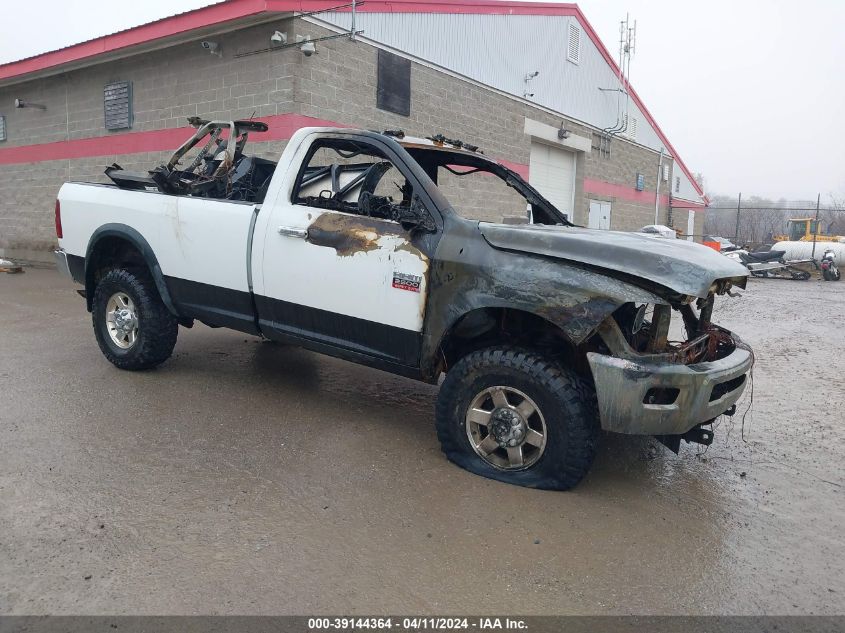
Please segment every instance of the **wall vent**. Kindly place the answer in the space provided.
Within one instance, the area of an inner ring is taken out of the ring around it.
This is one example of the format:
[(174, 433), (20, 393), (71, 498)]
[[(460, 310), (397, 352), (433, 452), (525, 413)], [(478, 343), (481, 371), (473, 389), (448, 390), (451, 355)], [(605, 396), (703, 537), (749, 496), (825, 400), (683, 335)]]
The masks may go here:
[(108, 83), (104, 88), (104, 110), (105, 128), (108, 130), (117, 130), (131, 128), (133, 116), (132, 105), (132, 83), (127, 81)]
[(580, 63), (580, 52), (581, 30), (577, 24), (570, 22), (568, 25), (568, 33), (567, 56), (568, 61), (578, 64)]
[(662, 166), (662, 172), (661, 176), (663, 182), (668, 182), (669, 178), (669, 165), (665, 164), (663, 165)]
[(638, 122), (638, 118), (635, 116), (629, 116), (627, 112), (624, 116), (624, 121), (625, 129), (622, 133), (623, 135), (632, 140), (637, 140)]
[(5, 115), (0, 115), (0, 142), (7, 140), (6, 123)]
[(674, 187), (675, 193), (679, 193), (680, 191), (680, 181), (681, 181), (680, 177), (676, 177), (675, 180), (675, 189)]

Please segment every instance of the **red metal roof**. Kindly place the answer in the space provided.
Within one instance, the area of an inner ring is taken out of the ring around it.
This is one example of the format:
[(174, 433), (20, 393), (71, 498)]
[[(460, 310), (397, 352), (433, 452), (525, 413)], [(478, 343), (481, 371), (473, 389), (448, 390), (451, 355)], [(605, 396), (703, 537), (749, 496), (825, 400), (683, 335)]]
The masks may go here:
[[(226, 0), (209, 6), (168, 17), (136, 27), (14, 62), (0, 65), (0, 82), (8, 83), (12, 79), (19, 78), (23, 80), (27, 75), (79, 62), (102, 55), (169, 38), (198, 29), (265, 14), (320, 11), (332, 9), (350, 0)], [(578, 6), (574, 4), (543, 2), (523, 2), (510, 0), (364, 0), (359, 11), (379, 13), (437, 13), (558, 16), (575, 16), (608, 64), (618, 75), (618, 66)], [(667, 149), (700, 195), (704, 193), (634, 89), (630, 88), (631, 97), (655, 130)]]
[[(145, 24), (30, 57), (0, 65), (0, 80), (9, 79), (126, 48), (177, 35), (197, 29), (264, 14), (319, 11), (332, 9), (350, 0), (226, 0), (198, 9), (170, 16)], [(358, 11), (382, 13), (437, 13), (527, 15), (576, 15), (581, 13), (575, 4), (522, 2), (491, 0), (464, 0), (457, 2), (450, 0), (363, 0)]]

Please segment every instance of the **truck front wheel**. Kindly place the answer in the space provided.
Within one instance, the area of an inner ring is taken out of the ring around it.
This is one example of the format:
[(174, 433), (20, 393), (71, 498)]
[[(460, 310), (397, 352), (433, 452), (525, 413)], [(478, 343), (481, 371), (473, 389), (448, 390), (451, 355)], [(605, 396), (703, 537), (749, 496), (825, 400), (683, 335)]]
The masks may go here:
[(129, 370), (141, 370), (155, 367), (169, 358), (175, 345), (178, 332), (178, 323), (163, 303), (149, 273), (144, 270), (113, 269), (103, 276), (96, 287), (92, 303), (92, 320), (96, 338), (101, 351), (109, 361), (119, 368)]
[(436, 415), (437, 432), (443, 451), (450, 460), (469, 471), (496, 480), (533, 488), (567, 490), (579, 483), (591, 466), (596, 450), (599, 430), (594, 389), (574, 373), (534, 352), (509, 348), (489, 348), (469, 354), (456, 363), (447, 374), (438, 397)]

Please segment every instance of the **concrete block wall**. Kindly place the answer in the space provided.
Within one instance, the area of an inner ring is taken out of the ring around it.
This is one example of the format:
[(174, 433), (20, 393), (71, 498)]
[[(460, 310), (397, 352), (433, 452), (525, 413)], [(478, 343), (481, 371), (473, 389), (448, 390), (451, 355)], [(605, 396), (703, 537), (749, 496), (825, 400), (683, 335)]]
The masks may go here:
[[(584, 178), (625, 187), (634, 195), (642, 199), (636, 201), (624, 198), (593, 193), (583, 195), (580, 200), (580, 205), (576, 210), (576, 217), (586, 225), (590, 199), (611, 202), (611, 228), (619, 230), (635, 230), (643, 226), (655, 223), (655, 192), (657, 191), (659, 154), (615, 136), (610, 142), (610, 155), (595, 149), (583, 163)], [(659, 194), (661, 198), (658, 213), (658, 224), (666, 224), (669, 213), (669, 206), (661, 200), (670, 193), (671, 182), (661, 180)], [(644, 178), (644, 188), (642, 193), (636, 191), (637, 174), (642, 174)], [(672, 169), (672, 158), (664, 155), (662, 163)], [(594, 146), (599, 146), (599, 135), (592, 134)]]
[[(375, 108), (377, 49), (342, 38), (318, 43), (319, 54), (307, 59), (293, 51), (289, 53), (300, 58), (294, 67), (295, 79), (294, 107), (301, 114), (333, 120), (370, 129), (403, 129), (407, 134), (424, 137), (438, 132), (479, 145), (488, 156), (528, 165), (532, 140), (524, 134), (525, 117), (557, 127), (562, 118), (423, 64), (413, 63), (411, 71), (411, 112), (409, 118)], [(645, 191), (655, 192), (658, 154), (648, 148), (617, 138), (613, 143), (610, 157), (595, 152), (577, 154), (574, 222), (586, 225), (590, 199), (612, 201), (612, 229), (633, 230), (654, 222), (654, 200), (636, 201), (584, 193), (583, 180), (587, 178), (624, 186), (635, 192), (636, 173), (645, 175)], [(515, 195), (493, 195), (489, 205), (479, 205), (480, 193), (491, 195), (476, 178), (473, 187), (449, 188), (447, 194), (457, 208), (478, 219), (497, 221), (504, 215), (521, 215), (525, 204)], [(295, 30), (316, 38), (332, 32), (298, 19)], [(565, 126), (574, 134), (591, 138), (594, 129), (567, 119)], [(661, 223), (666, 221), (669, 207), (663, 203), (660, 207)], [(668, 194), (670, 182), (661, 183), (662, 194)], [(671, 158), (664, 157), (664, 162), (671, 165)]]
[[(304, 19), (286, 19), (213, 37), (223, 50), (223, 58), (207, 53), (197, 41), (133, 56), (60, 75), (0, 88), (0, 113), (7, 116), (8, 140), (0, 144), (0, 149), (185, 126), (187, 116), (232, 119), (287, 114), (300, 114), (368, 129), (403, 129), (408, 135), (423, 136), (440, 133), (477, 144), (488, 156), (527, 166), (532, 140), (524, 134), (525, 117), (556, 127), (562, 123), (560, 117), (424, 64), (411, 64), (411, 115), (407, 117), (376, 109), (377, 49), (363, 42), (340, 38), (317, 43), (319, 53), (307, 58), (295, 48), (238, 58), (236, 54), (268, 47), (270, 33), (277, 29), (287, 33), (291, 42), (297, 33), (315, 38), (332, 33)], [(128, 169), (146, 170), (166, 160), (167, 151), (0, 166), (0, 249), (9, 257), (24, 253), (30, 258), (47, 258), (54, 245), (53, 204), (61, 183), (71, 180), (105, 181), (102, 168), (115, 161)], [(645, 147), (614, 139), (610, 158), (595, 152), (577, 154), (575, 223), (586, 224), (589, 199), (608, 199), (584, 192), (584, 178), (616, 184), (634, 190), (636, 173), (644, 173), (647, 191), (654, 191), (658, 155)], [(484, 182), (457, 179), (459, 186), (445, 185), (456, 207), (482, 219), (495, 220), (524, 213), (524, 204), (509, 189), (483, 200)], [(105, 131), (103, 117), (103, 86), (117, 80), (133, 81), (134, 121), (131, 130)], [(631, 230), (654, 221), (653, 193), (650, 202), (611, 197), (614, 229)], [(251, 143), (253, 154), (277, 160), (285, 142)], [(15, 97), (46, 105), (48, 110), (13, 109)], [(564, 123), (574, 134), (589, 137), (595, 131), (572, 120)], [(665, 194), (671, 183), (661, 183)]]

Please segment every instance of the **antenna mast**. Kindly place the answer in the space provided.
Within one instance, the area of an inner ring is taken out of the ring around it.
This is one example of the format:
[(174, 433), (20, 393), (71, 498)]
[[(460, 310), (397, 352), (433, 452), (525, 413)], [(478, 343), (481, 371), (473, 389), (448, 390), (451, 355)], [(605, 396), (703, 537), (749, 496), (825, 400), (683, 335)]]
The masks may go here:
[[(617, 92), (617, 118), (615, 124), (603, 130), (601, 150), (609, 156), (610, 152), (610, 140), (615, 135), (627, 131), (629, 123), (628, 115), (630, 99), (629, 91), (631, 59), (636, 51), (636, 20), (631, 23), (630, 16), (626, 13), (626, 18), (620, 22), (619, 35), (618, 88), (601, 88), (600, 90)], [(622, 106), (622, 98), (623, 94), (625, 98), (624, 110)]]

